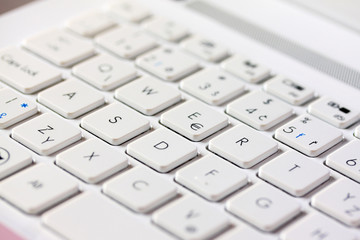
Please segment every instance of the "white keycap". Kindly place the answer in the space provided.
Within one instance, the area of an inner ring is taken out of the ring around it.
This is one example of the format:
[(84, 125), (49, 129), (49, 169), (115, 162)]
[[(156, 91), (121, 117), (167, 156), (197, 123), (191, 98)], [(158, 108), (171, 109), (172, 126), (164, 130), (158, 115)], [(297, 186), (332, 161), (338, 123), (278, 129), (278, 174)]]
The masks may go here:
[(119, 171), (123, 169), (127, 166), (127, 160), (125, 156), (121, 153), (100, 140), (96, 139), (90, 139), (74, 147), (61, 153), (56, 156), (56, 164), (88, 183), (96, 183)]
[(224, 58), (228, 55), (228, 52), (226, 48), (218, 44), (213, 41), (203, 37), (199, 36), (193, 36), (188, 39), (184, 40), (181, 44), (181, 46), (189, 52), (200, 58), (201, 58), (207, 61), (213, 62), (217, 62)]
[(358, 182), (360, 182), (360, 141), (358, 140), (354, 140), (339, 149), (328, 156), (326, 160), (326, 164), (330, 167), (351, 178)]
[(196, 146), (191, 143), (187, 140), (180, 136), (165, 128), (160, 128), (146, 135), (131, 143), (127, 147), (127, 153), (140, 161), (153, 168), (160, 172), (166, 172), (170, 171), (176, 167), (193, 158), (197, 155), (197, 150)]
[(291, 104), (296, 105), (301, 105), (307, 102), (313, 98), (315, 93), (314, 90), (302, 84), (287, 77), (279, 75), (264, 83), (264, 90), (274, 95)]
[(236, 76), (248, 82), (253, 83), (257, 83), (261, 81), (270, 76), (270, 69), (254, 61), (243, 56), (237, 55), (235, 55), (222, 62), (221, 66), (227, 71)]
[(38, 94), (38, 101), (42, 104), (48, 107), (54, 111), (67, 118), (75, 118), (91, 110), (104, 104), (105, 102), (104, 96), (102, 94), (83, 83), (79, 80), (75, 78), (71, 78), (43, 91)]
[(237, 190), (247, 184), (247, 175), (240, 169), (220, 158), (214, 155), (209, 154), (181, 169), (176, 172), (175, 179), (176, 181), (209, 200), (213, 201), (217, 201)]
[(178, 133), (194, 141), (200, 141), (205, 138), (220, 130), (228, 125), (228, 121), (227, 117), (223, 114), (217, 111), (198, 101), (194, 100), (190, 100), (168, 111), (161, 115), (161, 123)]
[(123, 58), (132, 59), (137, 56), (157, 46), (157, 44), (155, 40), (144, 32), (140, 32), (137, 30), (128, 26), (123, 26), (121, 27), (115, 28), (105, 32), (105, 33), (101, 34), (95, 38), (96, 43), (113, 53), (114, 53)]
[(82, 117), (81, 125), (83, 128), (107, 142), (113, 145), (119, 145), (124, 142), (144, 132), (150, 128), (150, 124), (149, 121), (136, 112), (119, 103), (113, 103), (109, 105), (83, 118)]
[(128, 207), (137, 212), (147, 212), (163, 204), (176, 196), (177, 192), (176, 186), (170, 183), (167, 179), (163, 179), (162, 177), (151, 170), (142, 166), (138, 166), (106, 182), (103, 186), (103, 192), (107, 195)]
[(244, 90), (245, 85), (241, 81), (230, 75), (218, 69), (213, 67), (214, 68), (208, 68), (197, 73), (181, 81), (180, 84), (181, 89), (187, 92), (205, 102), (212, 105), (220, 105), (225, 102), (229, 100), (242, 93)]
[(139, 22), (144, 19), (150, 16), (151, 13), (150, 13), (148, 9), (136, 1), (134, 0), (119, 0), (121, 1), (116, 1), (113, 3), (109, 4), (106, 8), (113, 16), (132, 22)]
[(354, 136), (360, 139), (360, 125), (358, 126), (357, 126), (354, 132)]
[(4, 129), (37, 113), (37, 108), (36, 104), (30, 101), (19, 94), (9, 89), (0, 89), (0, 129)]
[(297, 201), (279, 190), (265, 183), (258, 183), (241, 192), (226, 202), (226, 209), (237, 216), (254, 225), (264, 231), (273, 231), (300, 213), (301, 207)]
[(197, 198), (188, 196), (174, 202), (159, 210), (153, 214), (153, 220), (156, 224), (172, 233), (182, 239), (194, 240), (197, 239), (208, 239), (227, 228), (229, 226), (229, 222), (226, 216), (221, 212), (211, 207), (205, 202)]
[(158, 48), (137, 58), (135, 63), (140, 67), (154, 75), (164, 80), (169, 81), (175, 81), (195, 71), (200, 67), (197, 61), (189, 56), (185, 55), (185, 54), (178, 51), (167, 48)]
[(119, 88), (115, 91), (115, 98), (123, 102), (133, 108), (146, 115), (153, 115), (173, 105), (181, 100), (181, 95), (178, 90), (173, 88), (169, 86), (157, 79), (149, 76), (145, 76), (123, 86)]
[(66, 22), (66, 27), (74, 32), (86, 37), (92, 37), (99, 33), (108, 29), (116, 25), (116, 23), (112, 20), (105, 14), (100, 11), (94, 10), (92, 11), (86, 12), (81, 14), (81, 15), (74, 17)]
[(280, 100), (262, 91), (256, 91), (245, 95), (227, 105), (226, 112), (230, 115), (255, 128), (261, 130), (266, 130), (272, 127), (291, 116), (293, 112), (292, 108), (288, 105)]
[(45, 213), (42, 217), (42, 221), (45, 225), (59, 234), (64, 238), (69, 239), (97, 240), (101, 239), (112, 240), (117, 240), (123, 236), (131, 236), (132, 240), (154, 239), (159, 240), (167, 240), (171, 237), (150, 224), (141, 222), (138, 217), (115, 202), (100, 194), (96, 193), (87, 192), (75, 197), (55, 208)]
[(360, 119), (360, 112), (356, 109), (354, 109), (336, 100), (326, 97), (320, 99), (309, 105), (308, 109), (309, 113), (339, 128), (346, 128), (356, 122)]
[(272, 139), (243, 124), (239, 124), (216, 137), (210, 140), (209, 145), (209, 150), (219, 155), (233, 163), (243, 168), (249, 168), (253, 166), (278, 151), (278, 144)]
[(24, 93), (33, 93), (50, 85), (60, 80), (61, 78), (61, 72), (54, 68), (42, 62), (24, 51), (19, 49), (15, 47), (11, 47), (0, 50), (0, 79), (6, 83)]
[(73, 67), (72, 71), (74, 75), (75, 75), (101, 90), (110, 90), (129, 81), (137, 76), (137, 72), (134, 67), (129, 64), (119, 60), (111, 55), (105, 54), (101, 54), (96, 56)]
[(144, 28), (148, 31), (156, 36), (168, 41), (176, 42), (187, 36), (189, 34), (188, 29), (187, 29), (181, 25), (171, 20), (159, 17), (155, 17), (145, 22), (147, 23), (144, 24)]
[(77, 182), (64, 172), (52, 165), (48, 164), (37, 164), (5, 180), (0, 183), (0, 196), (27, 213), (36, 214), (50, 207), (74, 194), (78, 191), (78, 186)]
[(12, 129), (12, 137), (17, 141), (39, 154), (42, 155), (49, 155), (77, 141), (81, 139), (81, 131), (69, 123), (53, 114), (45, 113)]
[(320, 155), (322, 153), (341, 141), (342, 141), (343, 137), (342, 132), (335, 128), (314, 117), (307, 114), (304, 114), (287, 123), (275, 131), (275, 138), (284, 143), (307, 155), (312, 157)]
[(244, 224), (240, 226), (242, 227), (238, 227), (233, 230), (227, 232), (219, 236), (221, 237), (217, 238), (215, 239), (217, 240), (263, 240), (269, 240), (269, 236), (266, 235), (259, 231), (252, 229)]
[(94, 54), (94, 48), (91, 42), (85, 40), (77, 37), (69, 33), (64, 30), (56, 29), (52, 29), (40, 33), (36, 35), (26, 39), (23, 43), (24, 47), (28, 48), (31, 51), (53, 63), (59, 66), (67, 67), (88, 57)]
[(312, 197), (311, 202), (312, 206), (331, 216), (348, 225), (354, 227), (360, 227), (360, 188), (359, 184), (347, 179), (340, 179)]
[(329, 179), (330, 175), (330, 171), (325, 167), (321, 164), (316, 163), (297, 152), (290, 150), (262, 166), (259, 170), (259, 176), (265, 180), (269, 182), (291, 194), (295, 196), (302, 196), (309, 192), (313, 189)]
[(318, 213), (312, 213), (302, 218), (300, 221), (299, 221), (284, 231), (281, 235), (281, 240), (302, 240), (306, 239), (311, 240), (353, 240), (358, 239), (354, 234), (340, 224)]
[(32, 160), (31, 155), (22, 148), (8, 137), (4, 135), (0, 137), (0, 179), (4, 178), (17, 171), (31, 164)]

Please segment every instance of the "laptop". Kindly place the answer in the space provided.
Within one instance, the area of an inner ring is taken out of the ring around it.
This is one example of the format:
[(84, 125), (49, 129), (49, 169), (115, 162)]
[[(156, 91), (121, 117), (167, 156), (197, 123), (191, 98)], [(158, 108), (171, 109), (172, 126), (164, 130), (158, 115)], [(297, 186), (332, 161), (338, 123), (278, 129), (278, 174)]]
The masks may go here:
[(34, 1), (0, 15), (0, 216), (0, 239), (8, 240), (19, 239), (213, 239), (350, 240), (360, 239), (360, 44), (359, 26), (356, 20), (356, 3), (340, 2), (283, 1), (193, 0), (186, 1), (146, 0), (91, 1), (48, 0)]

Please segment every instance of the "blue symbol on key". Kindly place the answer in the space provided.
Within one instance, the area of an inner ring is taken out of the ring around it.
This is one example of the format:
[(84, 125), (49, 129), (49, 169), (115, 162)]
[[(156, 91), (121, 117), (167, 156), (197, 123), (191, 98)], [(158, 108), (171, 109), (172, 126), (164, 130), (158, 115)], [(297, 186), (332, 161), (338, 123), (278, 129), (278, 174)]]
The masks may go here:
[(26, 103), (22, 103), (20, 106), (23, 108), (27, 108), (28, 106), (28, 104)]
[(6, 116), (7, 116), (7, 113), (1, 113), (0, 115), (0, 119), (1, 119)]
[(300, 134), (295, 137), (298, 138), (302, 136), (303, 136), (307, 135), (303, 133)]
[(153, 66), (157, 67), (163, 64), (161, 61), (159, 61), (153, 64), (155, 65)]

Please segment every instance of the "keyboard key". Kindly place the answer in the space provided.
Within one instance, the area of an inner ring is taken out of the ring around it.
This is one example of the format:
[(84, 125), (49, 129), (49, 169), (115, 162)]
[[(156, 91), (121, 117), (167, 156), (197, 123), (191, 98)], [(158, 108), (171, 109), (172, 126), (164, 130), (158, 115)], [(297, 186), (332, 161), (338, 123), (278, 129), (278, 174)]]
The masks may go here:
[(360, 119), (360, 112), (350, 107), (346, 106), (342, 103), (327, 97), (324, 97), (320, 99), (309, 105), (308, 109), (309, 113), (339, 128), (346, 128), (356, 122)]
[(312, 197), (311, 202), (312, 206), (331, 216), (348, 225), (354, 227), (360, 227), (360, 188), (359, 184), (347, 179), (340, 179)]
[(81, 15), (74, 17), (66, 22), (66, 27), (72, 31), (83, 36), (88, 37), (92, 37), (99, 33), (108, 29), (116, 25), (116, 23), (107, 16), (107, 15), (100, 11), (90, 11), (88, 12), (82, 13)]
[(26, 39), (23, 43), (24, 47), (53, 63), (59, 66), (65, 67), (70, 66), (94, 54), (94, 48), (91, 42), (85, 40), (77, 37), (69, 33), (64, 30), (56, 29), (52, 29), (40, 33), (32, 37)]
[(246, 81), (252, 83), (257, 83), (261, 81), (270, 76), (270, 69), (262, 65), (261, 65), (254, 61), (242, 56), (238, 55), (235, 55), (227, 59), (221, 63), (222, 68), (229, 72), (230, 73)]
[(115, 98), (123, 102), (133, 108), (146, 115), (154, 115), (159, 112), (173, 105), (181, 100), (181, 95), (178, 90), (171, 87), (167, 85), (159, 80), (149, 76), (145, 76), (138, 79), (119, 88), (115, 92)]
[(265, 183), (258, 183), (241, 192), (226, 202), (226, 209), (237, 216), (254, 225), (264, 231), (272, 231), (278, 228), (300, 213), (301, 207), (297, 201), (279, 190)]
[(217, 240), (263, 240), (269, 240), (268, 236), (259, 231), (252, 229), (244, 224), (234, 230), (227, 232), (219, 236), (221, 237), (217, 238), (215, 239)]
[(127, 147), (127, 153), (142, 162), (160, 172), (168, 172), (187, 161), (193, 158), (197, 155), (197, 148), (191, 143), (187, 140), (165, 128), (161, 128), (152, 132), (147, 135), (142, 137), (131, 143)]
[(19, 49), (15, 47), (11, 47), (0, 50), (0, 79), (11, 86), (24, 93), (33, 93), (37, 91), (53, 84), (61, 80), (61, 72), (54, 68), (42, 62), (24, 51)]
[(288, 78), (280, 75), (275, 77), (264, 83), (264, 87), (265, 91), (274, 95), (291, 104), (296, 105), (301, 105), (307, 102), (313, 98), (315, 94), (314, 90), (298, 82)]
[(171, 20), (159, 17), (155, 17), (150, 19), (144, 24), (144, 28), (151, 33), (156, 36), (165, 40), (169, 41), (176, 42), (182, 39), (188, 35), (189, 34), (188, 30), (184, 27)]
[(123, 26), (121, 27), (115, 28), (105, 32), (105, 33), (101, 34), (95, 38), (96, 43), (113, 53), (114, 53), (123, 58), (132, 59), (141, 54), (157, 46), (156, 41), (145, 33), (137, 30), (128, 26)]
[(241, 170), (233, 166), (233, 165), (214, 155), (209, 154), (181, 169), (176, 172), (175, 179), (176, 181), (207, 199), (211, 201), (217, 201), (237, 190), (247, 184), (247, 175)]
[(49, 108), (63, 116), (63, 117), (72, 119), (82, 115), (104, 104), (105, 103), (105, 99), (103, 95), (80, 81), (80, 80), (73, 78), (69, 79), (43, 91), (38, 94), (38, 101)]
[(307, 114), (304, 114), (287, 123), (275, 131), (275, 138), (284, 143), (292, 147), (306, 155), (313, 157), (320, 155), (322, 153), (341, 141), (342, 141), (343, 137), (342, 132), (318, 119), (314, 117)]
[(66, 151), (61, 153), (56, 156), (56, 164), (61, 167), (88, 183), (96, 183), (127, 167), (127, 160), (125, 156), (108, 145), (101, 141), (97, 139), (90, 139), (86, 141), (73, 147)]
[(121, 0), (110, 4), (105, 8), (115, 17), (120, 18), (130, 22), (134, 22), (137, 23), (150, 16), (150, 14), (149, 10), (138, 2), (134, 0)]
[(226, 48), (214, 42), (213, 41), (200, 36), (193, 36), (181, 42), (181, 46), (186, 50), (194, 55), (207, 61), (213, 62), (217, 62), (224, 58), (228, 55), (228, 52)]
[(276, 125), (289, 117), (294, 113), (291, 107), (285, 103), (262, 91), (257, 91), (244, 95), (246, 96), (241, 97), (227, 105), (226, 112), (230, 115), (251, 126), (259, 130), (267, 130), (272, 127)]
[(194, 100), (190, 100), (168, 111), (161, 115), (161, 123), (168, 127), (174, 131), (194, 141), (200, 141), (205, 138), (220, 130), (228, 125), (228, 121), (227, 117), (213, 109), (202, 103), (198, 101)]
[(167, 240), (171, 237), (163, 232), (148, 224), (143, 224), (138, 217), (123, 208), (113, 201), (97, 193), (86, 192), (75, 197), (55, 208), (45, 213), (42, 217), (42, 222), (48, 227), (67, 239), (76, 239), (97, 240), (102, 239), (113, 240), (117, 240), (123, 236), (130, 236), (134, 240), (152, 239), (163, 240)]
[(101, 90), (110, 90), (129, 81), (137, 76), (137, 72), (134, 67), (129, 64), (119, 60), (111, 55), (105, 54), (100, 54), (73, 67), (72, 71), (74, 75), (75, 75)]
[(281, 235), (281, 240), (302, 240), (306, 239), (311, 240), (340, 240), (338, 239), (347, 240), (353, 240), (358, 239), (350, 231), (341, 225), (334, 221), (320, 214), (316, 213), (311, 213), (284, 231)]
[(154, 75), (164, 80), (169, 81), (175, 81), (199, 69), (199, 65), (197, 61), (190, 57), (178, 51), (167, 48), (158, 48), (137, 58), (136, 61), (136, 65), (140, 67)]
[(328, 156), (326, 160), (326, 164), (330, 167), (349, 177), (358, 182), (360, 182), (360, 141), (358, 140), (354, 140), (339, 149)]
[(32, 163), (32, 159), (31, 155), (5, 135), (1, 136), (0, 137), (0, 179), (4, 178), (21, 169), (31, 164)]
[(177, 192), (176, 187), (167, 180), (162, 178), (162, 177), (151, 170), (141, 166), (138, 166), (106, 182), (103, 186), (103, 192), (107, 195), (128, 207), (137, 212), (148, 212), (163, 204), (176, 196)]
[(354, 134), (354, 136), (360, 139), (360, 125), (356, 127)]
[(215, 68), (207, 68), (181, 81), (180, 84), (181, 89), (187, 92), (205, 102), (212, 105), (220, 105), (229, 100), (240, 94), (244, 91), (245, 85), (240, 81), (234, 77), (226, 73)]
[(119, 145), (136, 136), (146, 131), (150, 128), (150, 122), (139, 114), (121, 104), (117, 103), (113, 103), (95, 112), (88, 115), (81, 120), (81, 126), (88, 131), (102, 139), (107, 142), (113, 145)]
[(294, 151), (290, 150), (262, 166), (259, 170), (259, 176), (268, 182), (269, 182), (289, 193), (295, 196), (302, 196), (309, 192), (330, 178), (330, 171), (325, 167), (321, 164), (316, 163), (300, 154)]
[(36, 104), (30, 101), (19, 94), (9, 89), (0, 89), (0, 129), (4, 129), (33, 115), (37, 113), (37, 108)]
[(194, 197), (184, 197), (174, 202), (159, 210), (153, 214), (153, 220), (156, 224), (172, 233), (182, 239), (208, 239), (227, 228), (229, 226), (229, 222), (226, 216), (221, 212), (211, 207), (199, 199)]
[(81, 139), (81, 131), (69, 123), (60, 118), (53, 115), (49, 113), (45, 113), (12, 129), (12, 138), (39, 154), (42, 155), (49, 155), (77, 141)]
[(78, 184), (67, 174), (50, 164), (38, 164), (21, 172), (5, 180), (0, 183), (0, 196), (4, 198), (25, 212), (31, 214), (37, 214), (63, 200), (78, 192)]
[(278, 151), (278, 144), (272, 139), (243, 124), (239, 124), (216, 137), (210, 140), (209, 145), (209, 150), (219, 155), (233, 163), (243, 168), (249, 168), (253, 166)]

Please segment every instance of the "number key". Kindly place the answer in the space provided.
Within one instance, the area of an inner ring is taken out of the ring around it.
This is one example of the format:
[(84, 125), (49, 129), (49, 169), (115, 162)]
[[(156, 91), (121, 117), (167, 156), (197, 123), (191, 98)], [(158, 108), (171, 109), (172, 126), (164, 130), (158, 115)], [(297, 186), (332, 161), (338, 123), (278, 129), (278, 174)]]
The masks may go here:
[(353, 141), (344, 146), (331, 154), (327, 157), (326, 164), (332, 168), (355, 180), (356, 181), (360, 182), (360, 141), (358, 140), (353, 140)]
[(230, 115), (234, 117), (259, 130), (266, 130), (279, 123), (292, 115), (292, 109), (289, 105), (262, 91), (258, 91), (256, 92), (252, 92), (230, 103), (227, 107), (226, 112)]
[(317, 156), (331, 147), (340, 142), (343, 138), (342, 132), (337, 129), (318, 119), (307, 114), (305, 114), (298, 117), (279, 128), (275, 132), (275, 138), (284, 143), (307, 155), (312, 157)]
[(219, 105), (240, 94), (244, 91), (244, 84), (240, 81), (231, 75), (219, 70), (215, 68), (210, 68), (201, 71), (181, 81), (180, 86), (183, 90), (191, 94), (209, 104), (214, 105)]
[(336, 100), (329, 98), (324, 97), (309, 105), (308, 109), (309, 113), (339, 128), (346, 128), (356, 122), (360, 119), (360, 112)]

